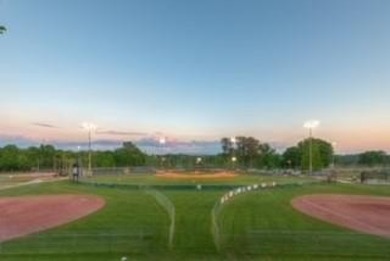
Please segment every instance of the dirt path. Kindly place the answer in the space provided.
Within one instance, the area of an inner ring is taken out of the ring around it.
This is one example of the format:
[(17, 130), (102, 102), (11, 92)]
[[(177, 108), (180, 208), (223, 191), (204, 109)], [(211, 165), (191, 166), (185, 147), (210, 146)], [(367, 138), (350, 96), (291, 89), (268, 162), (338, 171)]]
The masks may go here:
[(291, 201), (293, 207), (306, 214), (327, 222), (365, 233), (372, 234), (388, 238), (390, 238), (390, 197), (381, 197), (346, 195), (335, 195), (319, 194), (317, 195), (309, 195), (296, 198)]
[(88, 215), (102, 208), (105, 204), (105, 200), (97, 196), (87, 195), (51, 195), (49, 196), (36, 196), (8, 197), (0, 198), (0, 242), (42, 231), (73, 221)]

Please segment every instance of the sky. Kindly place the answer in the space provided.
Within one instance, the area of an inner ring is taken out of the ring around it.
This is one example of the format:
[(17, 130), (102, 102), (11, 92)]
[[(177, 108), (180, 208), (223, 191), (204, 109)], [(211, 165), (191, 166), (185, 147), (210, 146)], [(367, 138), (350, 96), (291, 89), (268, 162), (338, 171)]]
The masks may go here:
[[(43, 142), (71, 148), (86, 144), (87, 132), (81, 128), (82, 122), (93, 122), (98, 128), (92, 135), (95, 148), (112, 148), (127, 140), (134, 141), (146, 151), (164, 150), (168, 152), (213, 153), (220, 149), (219, 140), (223, 137), (242, 135), (253, 136), (281, 151), (308, 136), (308, 130), (302, 127), (305, 121), (315, 119), (321, 123), (313, 132), (314, 136), (337, 144), (335, 148), (337, 153), (356, 153), (367, 150), (390, 150), (390, 1), (386, 0), (275, 0), (207, 0), (187, 1), (115, 0), (111, 1), (93, 0), (0, 0), (0, 24), (7, 26), (7, 32), (0, 37), (0, 144), (36, 145)], [(167, 142), (162, 149), (158, 144), (158, 137), (166, 136)]]

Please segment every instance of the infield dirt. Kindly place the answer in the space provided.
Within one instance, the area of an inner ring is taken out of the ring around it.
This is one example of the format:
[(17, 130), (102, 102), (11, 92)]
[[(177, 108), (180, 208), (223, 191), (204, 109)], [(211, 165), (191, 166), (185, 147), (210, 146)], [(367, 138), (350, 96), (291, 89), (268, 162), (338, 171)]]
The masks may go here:
[(1, 215), (0, 222), (0, 242), (42, 231), (65, 224), (86, 216), (102, 208), (105, 204), (105, 200), (97, 196), (85, 195), (52, 195), (48, 196), (34, 196), (10, 197), (0, 198), (0, 211)]
[(327, 222), (348, 228), (357, 231), (389, 238), (390, 240), (390, 197), (378, 197), (355, 195), (337, 195), (317, 194), (299, 197), (292, 200), (293, 207), (306, 214)]

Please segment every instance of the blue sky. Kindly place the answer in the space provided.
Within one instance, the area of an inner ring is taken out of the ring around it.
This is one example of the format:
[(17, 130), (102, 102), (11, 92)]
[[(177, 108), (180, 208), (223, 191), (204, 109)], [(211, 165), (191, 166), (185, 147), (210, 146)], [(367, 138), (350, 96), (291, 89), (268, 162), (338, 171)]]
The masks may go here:
[(336, 149), (341, 153), (375, 149), (390, 150), (390, 73), (390, 0), (343, 0), (315, 1), (311, 0), (281, 1), (146, 1), (100, 1), (0, 0), (0, 23), (7, 26), (8, 32), (0, 37), (0, 119), (0, 142), (18, 141), (26, 143), (52, 142), (61, 143), (79, 143), (85, 140), (85, 134), (80, 128), (82, 121), (94, 122), (99, 128), (94, 138), (115, 143), (125, 140), (144, 141), (155, 140), (160, 136), (167, 136), (170, 144), (188, 144), (188, 151), (194, 148), (194, 142), (212, 144), (224, 136), (250, 135), (281, 148), (292, 145), (307, 135), (302, 123), (309, 119), (319, 119), (321, 123), (315, 135), (338, 144)]

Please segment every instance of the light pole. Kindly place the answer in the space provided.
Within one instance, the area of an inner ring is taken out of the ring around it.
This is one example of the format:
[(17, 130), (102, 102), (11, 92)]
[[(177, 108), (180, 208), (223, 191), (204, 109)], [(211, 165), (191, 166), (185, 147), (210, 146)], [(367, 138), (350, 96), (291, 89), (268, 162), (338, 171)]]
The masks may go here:
[(312, 120), (304, 123), (304, 127), (308, 129), (309, 129), (309, 174), (312, 174), (313, 167), (312, 154), (312, 132), (314, 128), (319, 127), (317, 126), (321, 123), (317, 120)]
[(161, 137), (159, 138), (160, 150), (160, 155), (161, 153), (160, 158), (161, 156), (160, 164), (161, 169), (163, 165), (163, 155), (162, 157), (163, 151), (163, 147), (166, 143), (166, 139), (165, 137)]
[(92, 132), (96, 130), (96, 125), (92, 123), (85, 122), (82, 124), (82, 128), (87, 131), (88, 131), (88, 175), (91, 176), (92, 176), (92, 168), (91, 164), (92, 160), (92, 154), (91, 150), (92, 144)]
[(234, 155), (231, 159), (232, 163), (233, 171), (234, 169), (235, 164), (237, 160), (237, 159)]
[(236, 147), (237, 141), (236, 137), (231, 137), (230, 140), (232, 144), (232, 156), (231, 154), (232, 166), (232, 167), (234, 171), (235, 163), (237, 160), (235, 153), (235, 149)]
[(202, 169), (201, 163), (202, 165), (202, 159), (203, 161), (202, 157), (198, 157), (196, 158), (196, 162), (195, 173), (197, 169), (198, 170)]

